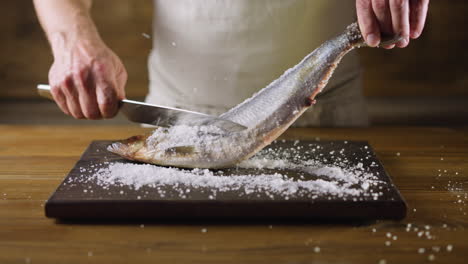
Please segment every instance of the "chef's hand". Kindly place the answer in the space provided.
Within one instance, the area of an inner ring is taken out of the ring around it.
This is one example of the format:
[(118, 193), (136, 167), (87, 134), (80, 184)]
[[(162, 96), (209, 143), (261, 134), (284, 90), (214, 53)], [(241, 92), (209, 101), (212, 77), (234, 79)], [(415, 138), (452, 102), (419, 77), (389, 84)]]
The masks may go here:
[(77, 118), (97, 119), (114, 117), (118, 110), (118, 101), (126, 96), (124, 90), (127, 78), (127, 73), (120, 59), (104, 44), (92, 19), (90, 12), (92, 0), (33, 0), (40, 21), (53, 51), (54, 61), (49, 73), (49, 81), (53, 97), (63, 112)]
[(64, 113), (68, 114), (78, 119), (93, 119), (110, 118), (115, 116), (118, 110), (118, 101), (125, 98), (125, 93), (124, 89), (127, 79), (127, 73), (120, 59), (99, 39), (88, 38), (81, 36), (76, 39), (72, 39), (68, 40), (62, 36), (58, 36), (58, 39), (52, 39), (53, 44), (54, 62), (49, 72), (49, 82), (51, 86), (51, 92), (56, 102)]
[(381, 35), (393, 35), (400, 34), (404, 39), (393, 45), (383, 47), (389, 49), (396, 47), (403, 48), (409, 44), (410, 38), (415, 39), (419, 37), (423, 31), (429, 4), (429, 0), (356, 0), (356, 6), (359, 25), (363, 36), (367, 44), (372, 47), (378, 46), (381, 41)]

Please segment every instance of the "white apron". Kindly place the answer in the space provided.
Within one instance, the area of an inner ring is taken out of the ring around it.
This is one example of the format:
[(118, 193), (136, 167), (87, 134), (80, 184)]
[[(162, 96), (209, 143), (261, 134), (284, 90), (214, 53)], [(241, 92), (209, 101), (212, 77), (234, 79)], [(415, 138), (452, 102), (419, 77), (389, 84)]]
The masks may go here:
[[(246, 99), (278, 77), (326, 40), (343, 31), (347, 25), (355, 20), (354, 1), (332, 0), (155, 0), (153, 30), (153, 48), (148, 62), (150, 81), (150, 87), (146, 102), (154, 103), (217, 115), (221, 114)], [(360, 85), (360, 71), (357, 56), (354, 52), (345, 57), (326, 89), (317, 98), (317, 103), (294, 124), (300, 126), (347, 126), (366, 125), (367, 115)]]

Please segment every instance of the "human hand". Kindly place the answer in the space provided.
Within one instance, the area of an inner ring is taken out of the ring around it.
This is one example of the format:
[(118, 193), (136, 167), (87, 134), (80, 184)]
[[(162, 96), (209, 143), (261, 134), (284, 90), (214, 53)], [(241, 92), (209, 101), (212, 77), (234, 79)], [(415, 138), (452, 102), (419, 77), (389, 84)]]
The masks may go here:
[(383, 47), (389, 49), (396, 47), (403, 48), (409, 44), (410, 40), (418, 38), (422, 33), (425, 23), (429, 4), (429, 0), (356, 0), (356, 6), (359, 26), (363, 36), (367, 44), (372, 47), (378, 46), (381, 41), (381, 35), (394, 35), (398, 34), (403, 38), (398, 43)]
[(54, 55), (54, 61), (49, 73), (49, 82), (54, 99), (63, 112), (78, 119), (94, 119), (111, 118), (115, 116), (118, 110), (118, 102), (126, 97), (124, 89), (127, 79), (127, 73), (120, 59), (104, 44), (100, 38), (83, 36), (79, 36), (75, 38), (70, 38), (60, 35), (51, 40), (52, 48)]

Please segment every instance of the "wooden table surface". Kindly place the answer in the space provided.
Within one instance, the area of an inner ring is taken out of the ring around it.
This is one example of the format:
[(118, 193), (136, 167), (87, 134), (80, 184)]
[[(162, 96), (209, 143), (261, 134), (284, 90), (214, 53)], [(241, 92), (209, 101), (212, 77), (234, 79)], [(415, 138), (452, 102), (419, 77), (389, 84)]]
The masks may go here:
[[(402, 222), (380, 221), (368, 223), (331, 222), (295, 223), (263, 222), (251, 223), (182, 222), (173, 223), (149, 222), (139, 223), (61, 223), (44, 217), (44, 203), (72, 167), (91, 140), (102, 139), (121, 139), (144, 131), (140, 127), (20, 126), (10, 126), (0, 125), (0, 263), (279, 263), (466, 263), (468, 256), (468, 128), (439, 128), (387, 127), (360, 129), (289, 129), (282, 138), (294, 139), (368, 140), (375, 149), (386, 168), (408, 203), (408, 216)], [(417, 252), (424, 248), (424, 253)]]

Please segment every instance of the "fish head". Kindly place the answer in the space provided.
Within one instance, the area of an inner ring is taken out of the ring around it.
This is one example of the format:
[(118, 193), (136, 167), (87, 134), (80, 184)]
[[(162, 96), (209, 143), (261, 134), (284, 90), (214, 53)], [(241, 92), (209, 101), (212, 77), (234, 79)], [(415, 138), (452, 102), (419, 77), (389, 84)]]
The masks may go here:
[(112, 152), (121, 156), (126, 159), (166, 166), (174, 166), (191, 168), (202, 167), (211, 167), (222, 161), (224, 156), (229, 135), (218, 129), (211, 127), (189, 126), (179, 126), (168, 128), (159, 127), (150, 134), (135, 136), (129, 138), (112, 144), (108, 147), (108, 151)]

